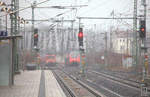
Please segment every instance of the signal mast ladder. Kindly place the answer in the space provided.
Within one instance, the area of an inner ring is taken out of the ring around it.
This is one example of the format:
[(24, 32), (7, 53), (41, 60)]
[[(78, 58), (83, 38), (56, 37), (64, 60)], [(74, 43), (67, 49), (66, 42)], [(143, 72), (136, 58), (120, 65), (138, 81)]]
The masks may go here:
[(150, 80), (149, 75), (147, 78), (144, 79), (146, 80), (141, 83), (141, 97), (150, 97), (150, 92), (148, 92), (148, 88), (150, 85)]
[(141, 97), (148, 97), (148, 91), (146, 90), (148, 90), (146, 85), (143, 83), (141, 85)]

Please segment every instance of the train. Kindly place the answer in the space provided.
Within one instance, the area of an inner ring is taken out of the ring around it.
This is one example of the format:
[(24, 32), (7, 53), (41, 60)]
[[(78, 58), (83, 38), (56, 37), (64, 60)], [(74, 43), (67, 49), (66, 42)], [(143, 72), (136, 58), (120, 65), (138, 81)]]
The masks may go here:
[(55, 67), (57, 63), (58, 64), (65, 64), (65, 66), (79, 66), (80, 64), (80, 53), (76, 51), (73, 51), (65, 55), (65, 57), (64, 57), (57, 55), (57, 56), (54, 54), (48, 54), (44, 56), (43, 55), (42, 61), (43, 65), (44, 63), (46, 67)]
[(80, 64), (80, 55), (77, 51), (74, 51), (70, 52), (70, 53), (66, 55), (65, 60), (65, 65), (68, 66), (79, 66)]
[(45, 66), (51, 67), (52, 66), (56, 66), (56, 55), (52, 54), (48, 54), (50, 55), (46, 55), (45, 58)]

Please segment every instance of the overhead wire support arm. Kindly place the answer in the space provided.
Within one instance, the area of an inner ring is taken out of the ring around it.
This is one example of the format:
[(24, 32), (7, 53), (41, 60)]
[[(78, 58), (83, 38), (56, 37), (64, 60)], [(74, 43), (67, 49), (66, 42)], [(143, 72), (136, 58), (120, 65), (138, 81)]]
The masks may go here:
[[(50, 21), (48, 20), (44, 19), (46, 20), (33, 20), (36, 21)], [(30, 19), (26, 19), (26, 21), (33, 21)]]
[(75, 22), (75, 20), (54, 20), (54, 22), (63, 22), (61, 21), (66, 22)]
[[(42, 8), (40, 9), (44, 8), (42, 9), (49, 8), (62, 9), (74, 9), (78, 7), (85, 7), (89, 5), (76, 5), (74, 6), (43, 6), (45, 7), (41, 6), (43, 7), (36, 6), (35, 8)], [(24, 7), (23, 7), (21, 8), (26, 8)]]
[[(79, 19), (134, 19), (134, 17), (76, 17)], [(135, 18), (138, 19), (140, 18)]]
[[(34, 20), (35, 22), (40, 21), (44, 21), (42, 22), (46, 21), (44, 22), (48, 21), (57, 22), (62, 22), (62, 20), (56, 20), (44, 19), (46, 20), (42, 19), (44, 20)], [(75, 22), (77, 20), (63, 20), (63, 22)], [(26, 21), (33, 21), (30, 19), (26, 19)]]

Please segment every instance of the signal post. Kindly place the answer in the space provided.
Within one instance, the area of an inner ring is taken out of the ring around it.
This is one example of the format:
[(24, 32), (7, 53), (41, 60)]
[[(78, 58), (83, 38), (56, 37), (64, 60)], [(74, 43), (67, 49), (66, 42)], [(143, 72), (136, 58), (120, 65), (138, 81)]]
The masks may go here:
[(149, 97), (148, 92), (148, 91), (147, 87), (150, 86), (150, 79), (148, 73), (148, 56), (146, 42), (146, 8), (147, 4), (146, 6), (146, 0), (142, 0), (142, 4), (144, 8), (144, 14), (142, 18), (140, 19), (139, 24), (139, 35), (142, 42), (141, 47), (141, 53), (143, 56), (143, 63), (142, 61), (143, 67), (143, 72), (141, 84), (141, 96), (144, 97)]
[(80, 63), (82, 67), (81, 69), (81, 73), (85, 76), (85, 52), (83, 40), (83, 35), (84, 37), (83, 33), (83, 29), (82, 26), (81, 28), (79, 24), (79, 29), (78, 38), (79, 44), (80, 58)]
[(39, 40), (39, 32), (38, 28), (34, 28), (33, 42), (33, 48), (34, 46), (33, 50), (34, 48), (33, 53), (34, 58), (33, 60), (38, 66), (38, 70), (39, 68), (39, 64), (38, 59), (39, 61), (39, 55), (38, 57), (39, 53), (39, 48), (38, 44)]

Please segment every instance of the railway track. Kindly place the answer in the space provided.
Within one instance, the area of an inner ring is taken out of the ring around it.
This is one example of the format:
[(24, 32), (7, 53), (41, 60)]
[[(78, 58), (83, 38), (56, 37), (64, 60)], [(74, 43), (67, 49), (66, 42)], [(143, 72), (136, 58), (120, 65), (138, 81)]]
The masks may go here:
[[(89, 70), (85, 72), (86, 77), (82, 77), (79, 72), (79, 68), (74, 68), (75, 67), (71, 68), (64, 68), (64, 71), (71, 75), (72, 75), (79, 79), (79, 81), (81, 81), (91, 87), (103, 94), (107, 97), (141, 97), (140, 94), (140, 88), (136, 88), (138, 87), (135, 85), (139, 83), (135, 83), (132, 81), (130, 82), (122, 82), (123, 78), (121, 81), (119, 78), (115, 78), (114, 76), (102, 74), (97, 74), (98, 72), (94, 73), (96, 72), (91, 72), (92, 70), (91, 71)], [(132, 82), (133, 86), (130, 85), (131, 83)], [(127, 84), (128, 83), (130, 84)]]
[(53, 70), (53, 72), (56, 77), (56, 78), (60, 84), (62, 84), (65, 89), (66, 90), (67, 90), (70, 95), (69, 97), (106, 97), (106, 96), (100, 93), (94, 89), (90, 87), (86, 84), (82, 82), (75, 77), (70, 75), (67, 73), (63, 71)]
[[(81, 77), (80, 73), (79, 75), (78, 72), (79, 70), (76, 68), (66, 68), (62, 71), (64, 72), (65, 71), (68, 75), (69, 73), (69, 76), (82, 83), (86, 83), (88, 86), (93, 88), (103, 94), (107, 97), (141, 97), (140, 90), (140, 84), (138, 82), (134, 81), (126, 80), (120, 77), (113, 76), (106, 73), (106, 74), (102, 72), (99, 72), (101, 73), (92, 70), (88, 70), (86, 73), (86, 77)], [(60, 70), (62, 70), (61, 68)], [(98, 97), (97, 95), (96, 97)]]
[(90, 85), (96, 89), (100, 91), (105, 95), (108, 97), (140, 97), (140, 88), (135, 87), (128, 85), (130, 84), (122, 83), (122, 82), (115, 79), (112, 79), (110, 76), (110, 78), (107, 76), (102, 75), (91, 72), (87, 72), (87, 77), (86, 82), (90, 84), (88, 85)]
[[(68, 87), (68, 85), (66, 85), (66, 83), (56, 73), (55, 71), (52, 71), (57, 81), (58, 81), (58, 83), (59, 83), (65, 92), (66, 93), (67, 97), (77, 97), (76, 94)], [(67, 93), (66, 92), (67, 92)]]
[(111, 75), (103, 72), (99, 72), (91, 70), (87, 71), (93, 73), (100, 75), (98, 76), (100, 76), (110, 79), (114, 81), (117, 81), (118, 82), (129, 86), (132, 87), (139, 89), (140, 87), (140, 82), (135, 81), (131, 80), (128, 80), (120, 77), (114, 76)]

